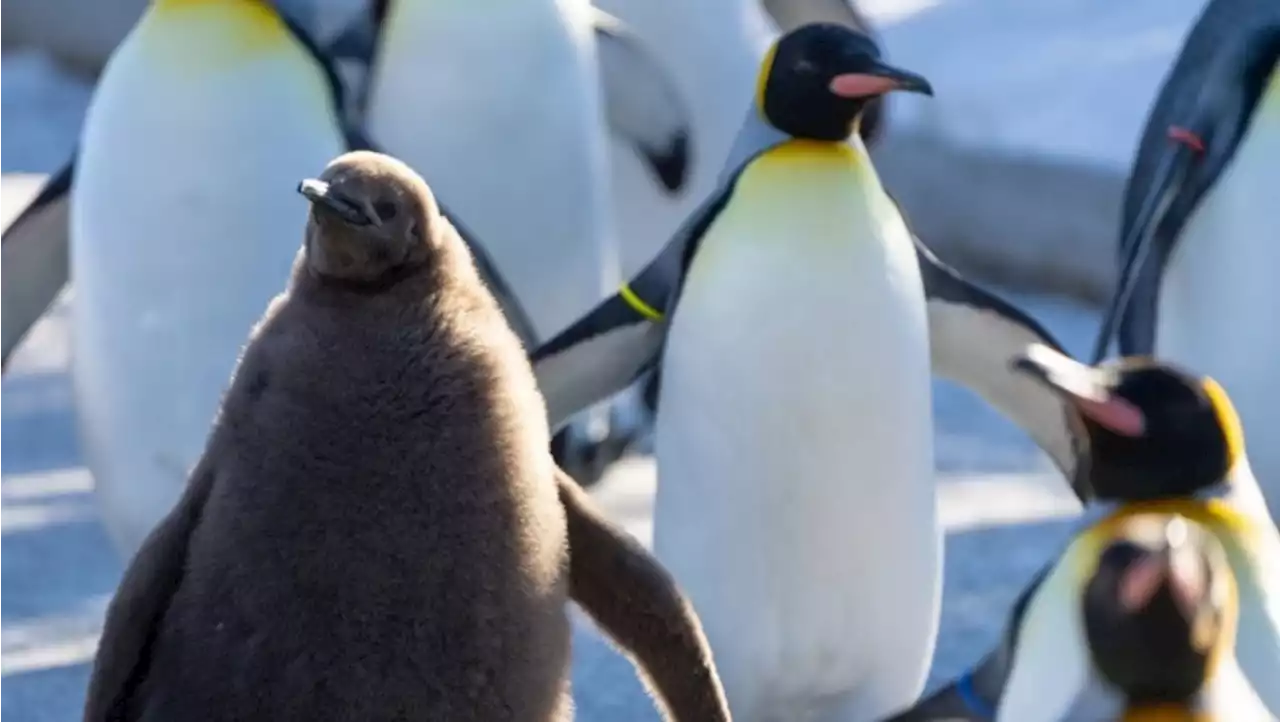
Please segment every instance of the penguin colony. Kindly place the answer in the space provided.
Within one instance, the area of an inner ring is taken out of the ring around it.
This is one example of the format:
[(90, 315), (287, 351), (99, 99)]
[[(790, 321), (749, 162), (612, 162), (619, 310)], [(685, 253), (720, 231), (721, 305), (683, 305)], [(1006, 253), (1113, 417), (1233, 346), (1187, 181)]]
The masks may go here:
[[(625, 24), (579, 0), (468, 4), (379, 0), (329, 47), (269, 0), (155, 0), (104, 70), (75, 155), (3, 235), (4, 359), (69, 278), (76, 284), (74, 377), (82, 433), (109, 531), (131, 563), (110, 607), (88, 692), (85, 720), (570, 720), (568, 600), (574, 600), (630, 659), (666, 720), (1109, 722), (1156, 720), (1280, 720), (1280, 460), (1268, 434), (1280, 422), (1270, 270), (1278, 260), (1261, 208), (1280, 176), (1280, 7), (1256, 0), (1211, 0), (1192, 30), (1155, 103), (1131, 173), (1117, 254), (1117, 284), (1089, 364), (1072, 358), (1035, 319), (938, 261), (881, 182), (867, 149), (881, 131), (885, 95), (936, 92), (927, 79), (889, 62), (856, 12), (779, 1), (760, 5), (785, 31), (750, 56), (755, 76), (724, 92), (741, 100), (734, 134), (688, 119), (686, 99)], [(960, 677), (922, 697), (937, 634), (943, 565), (933, 472), (929, 379), (936, 375), (967, 386), (1020, 426), (1046, 451), (1083, 505), (1072, 538), (1023, 590), (995, 647)], [(571, 420), (640, 383), (656, 441), (659, 480), (652, 554), (607, 519), (569, 473)], [(606, 292), (617, 265), (613, 207), (632, 197), (610, 189), (606, 130), (644, 166), (655, 189), (691, 209), (655, 254)], [(691, 173), (715, 178), (692, 198), (679, 198)]]

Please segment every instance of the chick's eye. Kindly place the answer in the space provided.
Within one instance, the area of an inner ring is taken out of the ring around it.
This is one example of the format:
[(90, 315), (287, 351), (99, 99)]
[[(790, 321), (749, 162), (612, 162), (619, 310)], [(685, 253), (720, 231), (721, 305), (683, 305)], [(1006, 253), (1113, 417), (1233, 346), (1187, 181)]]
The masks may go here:
[(381, 220), (386, 221), (393, 219), (396, 215), (397, 211), (395, 204), (388, 201), (378, 201), (373, 204), (373, 208), (375, 212)]

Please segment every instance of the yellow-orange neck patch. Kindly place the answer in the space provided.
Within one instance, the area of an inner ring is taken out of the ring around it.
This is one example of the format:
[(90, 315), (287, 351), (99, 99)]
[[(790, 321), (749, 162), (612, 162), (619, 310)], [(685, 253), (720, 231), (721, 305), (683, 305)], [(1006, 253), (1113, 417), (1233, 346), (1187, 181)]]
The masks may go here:
[(1244, 453), (1244, 434), (1241, 422), (1237, 413), (1225, 390), (1213, 379), (1209, 377), (1203, 377), (1201, 384), (1211, 403), (1225, 437), (1228, 460), (1228, 469), (1232, 469)]
[(192, 26), (199, 34), (195, 37), (172, 38), (172, 42), (180, 44), (171, 50), (181, 53), (184, 47), (198, 47), (205, 56), (215, 47), (225, 49), (214, 54), (227, 61), (275, 49), (292, 41), (292, 33), (272, 4), (266, 0), (155, 0), (149, 12), (151, 19), (165, 23), (180, 20)]
[(767, 121), (768, 117), (765, 111), (765, 97), (777, 50), (776, 41), (767, 51), (762, 61), (757, 77), (754, 102), (759, 115)]
[(1157, 705), (1127, 709), (1118, 722), (1226, 722), (1226, 720), (1217, 720), (1214, 715), (1189, 709), (1184, 706), (1170, 705)]

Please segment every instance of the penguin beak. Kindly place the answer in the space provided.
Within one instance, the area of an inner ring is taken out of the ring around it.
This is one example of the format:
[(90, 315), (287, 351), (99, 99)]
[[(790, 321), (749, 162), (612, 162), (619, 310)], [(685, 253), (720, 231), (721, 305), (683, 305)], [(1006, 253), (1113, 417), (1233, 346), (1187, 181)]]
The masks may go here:
[(1159, 551), (1146, 554), (1131, 564), (1121, 577), (1119, 588), (1119, 599), (1121, 606), (1126, 612), (1135, 613), (1145, 609), (1159, 590), (1164, 588), (1187, 619), (1193, 618), (1207, 591), (1204, 573), (1193, 550), (1165, 547)]
[(1135, 405), (1113, 393), (1113, 378), (1110, 373), (1081, 363), (1042, 344), (1034, 344), (1011, 362), (1011, 368), (1016, 372), (1025, 374), (1060, 396), (1086, 418), (1118, 435), (1137, 438), (1145, 434), (1145, 415)]
[(361, 226), (370, 225), (371, 220), (357, 204), (343, 197), (335, 191), (329, 183), (316, 179), (305, 179), (298, 184), (297, 191), (315, 205), (321, 206), (351, 224)]
[(852, 99), (877, 96), (896, 91), (906, 91), (932, 96), (933, 92), (931, 85), (924, 77), (877, 61), (871, 61), (869, 67), (858, 72), (844, 73), (836, 76), (829, 82), (829, 88), (832, 93), (840, 97)]

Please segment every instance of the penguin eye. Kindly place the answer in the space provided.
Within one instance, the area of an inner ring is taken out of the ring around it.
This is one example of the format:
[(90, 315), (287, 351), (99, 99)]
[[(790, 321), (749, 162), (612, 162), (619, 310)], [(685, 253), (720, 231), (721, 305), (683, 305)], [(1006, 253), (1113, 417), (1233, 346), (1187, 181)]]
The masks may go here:
[(384, 222), (395, 218), (397, 211), (396, 205), (389, 201), (378, 201), (373, 204), (373, 208), (378, 217)]

